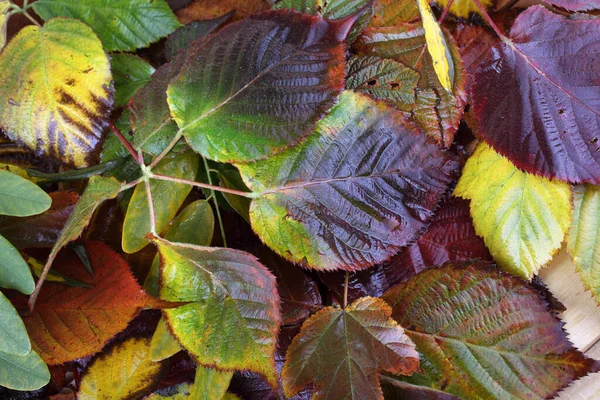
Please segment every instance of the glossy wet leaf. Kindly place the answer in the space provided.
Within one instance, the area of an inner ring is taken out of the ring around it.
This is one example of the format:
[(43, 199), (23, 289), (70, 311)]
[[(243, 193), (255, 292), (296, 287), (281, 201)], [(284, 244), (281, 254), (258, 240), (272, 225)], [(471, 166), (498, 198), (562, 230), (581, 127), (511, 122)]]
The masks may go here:
[(88, 242), (86, 248), (95, 272), (93, 280), (75, 254), (69, 251), (60, 254), (54, 267), (60, 272), (68, 272), (68, 276), (94, 286), (93, 288), (71, 287), (47, 281), (42, 288), (33, 312), (24, 318), (34, 348), (48, 364), (54, 365), (77, 359), (100, 351), (107, 341), (126, 327), (146, 303), (148, 298), (133, 276), (127, 263), (108, 246), (100, 242)]
[(599, 186), (585, 185), (574, 187), (574, 201), (573, 222), (568, 236), (567, 245), (568, 250), (573, 258), (576, 268), (580, 275), (586, 289), (590, 291), (600, 305), (600, 258), (599, 249), (597, 244), (600, 238), (600, 190)]
[(414, 88), (414, 105), (411, 110), (406, 110), (403, 103), (396, 104), (393, 98), (374, 96), (376, 98), (388, 101), (404, 111), (410, 111), (410, 115), (416, 124), (423, 128), (427, 134), (445, 147), (449, 147), (452, 142), (459, 123), (464, 111), (466, 100), (466, 95), (464, 91), (465, 79), (462, 62), (457, 48), (453, 38), (444, 31), (446, 43), (454, 68), (454, 78), (452, 82), (452, 92), (448, 92), (439, 81), (434, 67), (434, 63), (426, 48), (426, 37), (421, 22), (415, 23), (404, 23), (397, 26), (389, 27), (367, 28), (354, 44), (360, 56), (372, 56), (394, 60), (413, 70), (418, 76), (418, 83)]
[(282, 371), (283, 386), (286, 397), (290, 397), (310, 383), (314, 383), (313, 399), (383, 399), (379, 379), (379, 373), (384, 371), (410, 375), (419, 369), (419, 357), (412, 342), (405, 334), (403, 328), (390, 318), (391, 308), (379, 298), (360, 298), (345, 309), (328, 307), (316, 313), (303, 324), (302, 329), (292, 342), (287, 351), (287, 358)]
[(342, 88), (345, 69), (343, 42), (351, 26), (351, 20), (340, 22), (328, 22), (319, 17), (278, 10), (254, 15), (242, 21), (229, 25), (196, 46), (191, 50), (180, 73), (170, 84), (167, 93), (171, 113), (192, 148), (206, 157), (219, 162), (238, 161), (249, 161), (267, 157), (301, 141), (311, 133), (316, 123), (331, 107)]
[(237, 250), (205, 247), (157, 241), (162, 263), (160, 297), (165, 300), (191, 303), (176, 308), (163, 311), (171, 332), (199, 364), (228, 370), (239, 369), (250, 370), (261, 374), (274, 386), (277, 380), (273, 360), (276, 343), (276, 335), (280, 324), (279, 301), (275, 279), (272, 274), (251, 255)]
[(51, 205), (51, 200), (50, 196), (35, 184), (26, 179), (5, 170), (0, 170), (0, 215), (23, 217), (39, 214), (47, 210)]
[(14, 246), (20, 249), (28, 248), (47, 247), (52, 247), (57, 240), (69, 217), (74, 209), (79, 197), (76, 192), (58, 191), (49, 194), (52, 204), (49, 209), (40, 214), (28, 217), (16, 217), (0, 216), (0, 234), (10, 241)]
[(26, 356), (31, 350), (31, 344), (22, 320), (17, 311), (8, 299), (0, 291), (0, 332), (2, 339), (0, 342), (0, 354), (5, 353), (18, 356)]
[(600, 20), (593, 18), (568, 18), (551, 12), (540, 6), (533, 6), (521, 13), (512, 27), (509, 42), (500, 42), (491, 49), (480, 65), (472, 87), (473, 108), (478, 126), (478, 135), (491, 145), (495, 150), (507, 157), (518, 167), (532, 173), (578, 183), (583, 182), (600, 183), (600, 145), (598, 133), (600, 129), (600, 102), (597, 94), (600, 88), (597, 78), (600, 73), (600, 65), (596, 49), (600, 44)]
[(410, 377), (395, 378), (415, 385), (428, 387), (470, 399), (510, 398), (521, 399), (541, 399), (548, 398), (574, 380), (599, 367), (599, 363), (587, 358), (572, 346), (562, 328), (563, 324), (547, 307), (547, 303), (537, 291), (520, 279), (500, 272), (488, 262), (448, 264), (440, 268), (429, 269), (389, 291), (382, 298), (393, 307), (392, 318), (405, 327), (406, 333), (414, 342), (421, 357), (422, 371)]
[(99, 39), (87, 25), (76, 20), (60, 18), (48, 21), (42, 28), (32, 25), (23, 28), (0, 53), (0, 126), (10, 138), (26, 145), (40, 155), (48, 155), (79, 167), (88, 166), (94, 157), (102, 136), (102, 132), (108, 121), (113, 102), (110, 67), (109, 62)]
[(198, 20), (210, 20), (224, 15), (234, 11), (233, 20), (238, 20), (246, 18), (255, 13), (266, 10), (270, 7), (269, 1), (265, 0), (193, 0), (190, 4), (176, 12), (178, 19), (184, 24), (188, 24), (193, 21)]
[(107, 399), (138, 399), (143, 397), (155, 388), (167, 366), (164, 362), (154, 362), (149, 359), (149, 348), (150, 340), (146, 338), (129, 338), (123, 342), (115, 344), (96, 357), (83, 373), (79, 390), (77, 394), (78, 399), (86, 400)]
[[(481, 11), (477, 5), (473, 0), (454, 0), (454, 1), (450, 8), (449, 12), (453, 15), (461, 19), (473, 19), (474, 14), (475, 15), (482, 17)], [(492, 12), (499, 0), (479, 0), (486, 12)], [(449, 0), (434, 0), (432, 3), (443, 10), (449, 2)]]
[(418, 133), (392, 108), (356, 93), (345, 92), (329, 115), (319, 123), (315, 132), (302, 144), (269, 159), (250, 164), (237, 165), (248, 186), (255, 194), (250, 210), (251, 225), (263, 242), (289, 261), (320, 270), (346, 269), (359, 270), (384, 261), (414, 239), (432, 216), (433, 212), (458, 168), (457, 159)]
[(181, 346), (170, 332), (164, 318), (161, 318), (152, 337), (149, 352), (149, 358), (155, 362), (161, 361), (171, 357), (182, 350)]
[(50, 381), (50, 373), (44, 361), (33, 351), (24, 356), (18, 356), (11, 354), (0, 352), (0, 386), (6, 387), (12, 389), (24, 391), (28, 391), (40, 389)]
[(545, 0), (545, 3), (553, 5), (562, 8), (573, 11), (583, 11), (600, 10), (600, 0)]
[(149, 83), (152, 75), (155, 70), (151, 65), (141, 58), (131, 54), (121, 53), (115, 53), (110, 56), (111, 69), (114, 81), (115, 89), (115, 98), (114, 102), (116, 107), (120, 107), (126, 105), (136, 92), (142, 87)]
[(102, 41), (106, 51), (132, 51), (138, 48), (145, 47), (170, 33), (180, 25), (165, 0), (87, 0), (83, 1), (57, 0), (39, 0), (32, 4), (34, 11), (46, 21), (55, 17), (66, 17), (80, 20), (91, 26)]
[(208, 368), (198, 365), (196, 372), (195, 379), (191, 393), (192, 398), (199, 400), (204, 400), (223, 399), (229, 386), (231, 379), (233, 375), (233, 371), (220, 371), (212, 368)]
[(571, 186), (566, 183), (533, 175), (520, 171), (508, 160), (497, 153), (484, 143), (480, 143), (465, 165), (462, 175), (454, 191), (455, 195), (470, 200), (471, 214), (477, 235), (482, 236), (494, 259), (503, 270), (530, 280), (544, 264), (549, 261), (559, 248), (571, 223), (572, 195)]
[[(35, 284), (28, 266), (19, 252), (7, 239), (0, 235), (0, 287), (8, 289), (14, 289), (26, 294), (30, 294), (33, 292)], [(0, 351), (3, 351), (1, 347), (0, 345)]]
[[(146, 189), (144, 184), (137, 185), (128, 207), (123, 226), (122, 244), (123, 250), (127, 253), (134, 253), (142, 249), (151, 242), (144, 238), (151, 229), (149, 208)], [(151, 192), (153, 197), (157, 232), (163, 232), (175, 215), (192, 189), (189, 185), (167, 181), (151, 179), (150, 184)], [(154, 173), (191, 180), (195, 178), (199, 163), (199, 156), (190, 150), (180, 154), (170, 154), (160, 161), (153, 170)]]

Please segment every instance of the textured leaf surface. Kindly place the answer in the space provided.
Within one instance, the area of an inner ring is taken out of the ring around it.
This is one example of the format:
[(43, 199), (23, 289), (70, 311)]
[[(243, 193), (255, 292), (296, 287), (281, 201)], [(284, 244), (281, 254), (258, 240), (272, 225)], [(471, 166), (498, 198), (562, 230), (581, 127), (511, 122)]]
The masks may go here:
[(90, 276), (74, 253), (66, 252), (60, 255), (55, 264), (58, 271), (67, 273), (72, 278), (91, 284), (94, 288), (67, 287), (58, 283), (46, 282), (41, 291), (34, 310), (29, 316), (23, 318), (32, 341), (33, 347), (49, 365), (59, 364), (93, 354), (101, 350), (105, 343), (114, 335), (124, 329), (127, 325), (146, 303), (147, 297), (133, 276), (126, 262), (106, 245), (99, 242), (88, 242), (86, 249), (95, 273), (93, 281)]
[[(144, 248), (149, 242), (145, 237), (151, 229), (149, 208), (146, 189), (144, 184), (138, 184), (128, 207), (123, 226), (122, 243), (123, 250), (127, 253), (134, 253)], [(162, 232), (169, 224), (193, 187), (185, 184), (161, 180), (150, 180), (150, 187), (153, 198), (157, 232)], [(156, 173), (191, 180), (195, 178), (199, 163), (199, 156), (190, 150), (182, 154), (170, 154), (158, 163), (152, 172)]]
[(34, 10), (45, 20), (57, 17), (66, 17), (80, 20), (91, 26), (101, 39), (107, 51), (132, 51), (138, 48), (145, 47), (170, 33), (180, 25), (165, 0), (91, 0), (81, 1), (59, 0), (38, 0), (33, 5)]
[(328, 307), (315, 314), (304, 323), (301, 331), (294, 339), (287, 351), (287, 358), (282, 371), (284, 391), (287, 397), (291, 397), (309, 383), (314, 383), (313, 399), (383, 399), (379, 381), (379, 372), (384, 371), (410, 375), (419, 368), (419, 357), (411, 340), (406, 336), (402, 327), (390, 318), (391, 308), (379, 298), (361, 298), (345, 309)]
[(22, 217), (39, 214), (47, 210), (51, 204), (51, 198), (40, 188), (35, 184), (26, 179), (5, 170), (0, 170), (0, 215), (4, 215)]
[(345, 69), (343, 41), (349, 28), (348, 23), (328, 22), (319, 17), (282, 10), (276, 10), (255, 15), (226, 27), (194, 48), (189, 55), (180, 73), (168, 88), (168, 100), (172, 115), (182, 130), (187, 141), (195, 150), (207, 158), (222, 162), (229, 161), (248, 161), (266, 157), (299, 142), (311, 133), (316, 123), (331, 107), (342, 88)]
[(40, 389), (48, 383), (50, 379), (50, 373), (44, 361), (34, 351), (30, 351), (26, 356), (16, 356), (11, 354), (0, 352), (0, 386), (23, 391)]
[(73, 211), (78, 200), (78, 195), (74, 192), (59, 191), (48, 194), (52, 200), (52, 206), (43, 213), (25, 218), (0, 216), (0, 234), (10, 241), (14, 246), (20, 249), (42, 247), (52, 247), (57, 240), (69, 217)]
[(22, 29), (0, 54), (0, 126), (10, 138), (25, 144), (39, 154), (49, 155), (79, 167), (88, 166), (100, 142), (102, 132), (108, 121), (110, 110), (113, 104), (110, 65), (100, 41), (88, 26), (76, 20), (59, 18), (48, 21), (41, 29), (32, 25)]
[(251, 204), (250, 216), (253, 228), (266, 244), (288, 260), (321, 270), (343, 269), (356, 270), (384, 261), (413, 239), (429, 219), (454, 175), (457, 165), (456, 159), (414, 131), (395, 110), (358, 93), (345, 92), (331, 113), (320, 122), (314, 134), (304, 143), (267, 160), (238, 166), (246, 183), (257, 196)]
[(246, 18), (252, 14), (268, 9), (269, 5), (269, 0), (193, 0), (191, 4), (177, 11), (177, 16), (181, 23), (186, 24), (196, 20), (206, 20), (216, 18), (224, 15), (230, 12), (235, 11), (233, 19), (237, 20)]
[(159, 362), (154, 362), (149, 359), (149, 348), (150, 340), (145, 338), (130, 338), (124, 342), (113, 346), (107, 351), (97, 356), (89, 366), (82, 376), (81, 385), (77, 394), (78, 399), (86, 400), (107, 399), (141, 399), (156, 386), (167, 365)]
[[(419, 77), (418, 84), (414, 89), (415, 103), (411, 110), (411, 115), (416, 124), (423, 128), (428, 135), (446, 147), (450, 146), (463, 113), (466, 100), (464, 89), (465, 79), (462, 63), (457, 47), (452, 37), (444, 32), (447, 46), (454, 66), (453, 92), (449, 92), (442, 86), (436, 74), (433, 61), (426, 48), (425, 32), (420, 22), (412, 24), (403, 24), (391, 27), (371, 28), (366, 29), (355, 44), (360, 56), (375, 56), (394, 60), (413, 70)], [(394, 99), (383, 97), (375, 97), (390, 102), (395, 105)], [(400, 103), (399, 108), (405, 111)]]
[[(449, 12), (455, 16), (461, 19), (472, 19), (474, 15), (482, 16), (481, 11), (477, 5), (473, 0), (454, 0), (453, 4), (450, 7)], [(494, 8), (499, 0), (479, 0), (484, 7), (487, 12), (493, 11)], [(443, 10), (448, 4), (449, 0), (434, 0), (432, 3), (436, 5)]]
[(513, 274), (529, 279), (545, 264), (549, 261), (560, 246), (571, 223), (572, 190), (569, 184), (525, 173), (519, 170), (509, 161), (482, 142), (468, 160), (455, 190), (455, 195), (471, 200), (470, 206), (476, 233), (483, 238), (493, 257), (500, 267)]
[(600, 44), (600, 19), (570, 19), (553, 13), (540, 6), (533, 6), (521, 13), (512, 27), (510, 35), (512, 42), (506, 43), (502, 42), (494, 46), (480, 65), (472, 89), (473, 105), (478, 127), (478, 134), (497, 151), (510, 159), (516, 166), (529, 172), (573, 182), (600, 183), (600, 143), (597, 138), (600, 127), (600, 83), (597, 78), (600, 74), (597, 49)]
[[(8, 289), (14, 289), (26, 294), (31, 294), (34, 289), (34, 284), (32, 275), (27, 264), (19, 252), (10, 242), (0, 235), (0, 287)], [(3, 351), (1, 347), (0, 345), (0, 351)]]
[(574, 187), (574, 201), (573, 222), (568, 236), (567, 245), (568, 251), (572, 255), (576, 268), (581, 276), (583, 282), (586, 289), (591, 291), (597, 302), (600, 304), (600, 247), (598, 244), (600, 240), (600, 187), (589, 185), (583, 185)]
[(406, 334), (414, 341), (421, 357), (422, 372), (409, 377), (397, 378), (416, 385), (429, 387), (469, 399), (512, 398), (519, 399), (540, 399), (552, 397), (555, 392), (572, 381), (599, 367), (598, 363), (586, 358), (571, 345), (562, 329), (562, 322), (550, 311), (540, 294), (518, 278), (502, 273), (485, 262), (470, 264), (447, 264), (441, 268), (427, 270), (385, 294), (382, 298), (393, 307), (392, 318), (406, 328)]
[(31, 350), (31, 344), (24, 325), (17, 311), (8, 299), (0, 292), (0, 332), (2, 339), (0, 342), (0, 354), (5, 353), (18, 356), (26, 356)]
[(549, 4), (569, 10), (574, 11), (587, 11), (596, 10), (600, 9), (600, 0), (545, 0), (545, 3)]
[(111, 68), (115, 86), (115, 98), (114, 102), (116, 107), (120, 107), (127, 104), (136, 91), (150, 82), (151, 77), (155, 70), (152, 66), (142, 59), (132, 54), (117, 53), (111, 55)]
[(260, 373), (275, 387), (277, 379), (274, 364), (276, 337), (280, 322), (279, 303), (275, 279), (271, 273), (252, 256), (241, 251), (195, 246), (157, 241), (162, 263), (160, 297), (170, 301), (191, 302), (186, 305), (163, 311), (170, 329), (184, 348), (202, 365), (225, 369), (244, 369)]

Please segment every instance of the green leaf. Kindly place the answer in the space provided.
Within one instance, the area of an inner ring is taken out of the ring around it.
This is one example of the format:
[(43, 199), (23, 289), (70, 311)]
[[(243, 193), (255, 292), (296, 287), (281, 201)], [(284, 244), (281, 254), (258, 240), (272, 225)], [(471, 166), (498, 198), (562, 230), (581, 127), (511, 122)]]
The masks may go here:
[(302, 144), (271, 158), (238, 166), (243, 179), (256, 196), (251, 203), (250, 216), (253, 229), (265, 244), (290, 261), (321, 270), (345, 269), (356, 270), (383, 262), (416, 237), (433, 215), (434, 210), (456, 174), (458, 166), (456, 158), (415, 132), (394, 109), (358, 93), (344, 92), (328, 116), (319, 123), (315, 132)]
[(50, 208), (51, 204), (51, 200), (50, 196), (35, 184), (28, 180), (5, 170), (0, 170), (0, 215), (4, 215), (24, 217), (39, 214)]
[(149, 357), (153, 362), (158, 362), (169, 358), (182, 350), (181, 346), (170, 332), (164, 318), (161, 318), (154, 333), (150, 344)]
[(572, 193), (571, 186), (567, 183), (549, 179), (520, 171), (508, 160), (497, 153), (482, 141), (467, 161), (460, 179), (454, 191), (454, 195), (471, 200), (470, 208), (476, 233), (483, 238), (493, 257), (500, 267), (509, 272), (530, 280), (541, 266), (545, 265), (559, 248), (571, 223)]
[[(166, 240), (173, 242), (187, 243), (202, 246), (208, 246), (211, 244), (214, 232), (214, 226), (215, 222), (212, 208), (207, 200), (198, 200), (188, 205), (173, 221), (165, 236)], [(159, 293), (159, 272), (160, 258), (156, 255), (144, 283), (144, 287), (146, 292), (153, 296), (157, 297)]]
[(3, 337), (0, 341), (0, 353), (5, 353), (18, 356), (25, 356), (31, 352), (31, 344), (24, 324), (17, 311), (9, 300), (0, 292), (0, 337)]
[(316, 313), (303, 324), (302, 329), (289, 346), (282, 372), (284, 394), (290, 399), (309, 383), (314, 382), (313, 399), (359, 399), (363, 400), (383, 398), (379, 382), (379, 371), (385, 371), (410, 375), (419, 369), (419, 357), (412, 342), (406, 335), (402, 327), (390, 318), (391, 309), (382, 299), (366, 297), (359, 299), (344, 309), (328, 307)]
[(149, 83), (152, 75), (156, 71), (153, 67), (141, 58), (131, 54), (119, 53), (111, 54), (111, 68), (115, 86), (115, 107), (120, 107), (126, 105), (136, 92), (142, 87)]
[(7, 28), (9, 16), (8, 13), (10, 11), (9, 7), (11, 3), (7, 0), (0, 0), (0, 51), (5, 46), (7, 37)]
[(206, 368), (200, 365), (198, 365), (196, 372), (194, 384), (191, 393), (191, 398), (198, 400), (206, 400), (223, 399), (226, 393), (233, 375), (233, 371), (221, 371), (211, 368)]
[[(151, 230), (149, 209), (145, 185), (142, 183), (137, 185), (128, 207), (123, 226), (122, 243), (123, 250), (127, 253), (134, 253), (144, 248), (149, 242), (145, 237)], [(157, 232), (161, 233), (166, 229), (191, 190), (192, 186), (184, 184), (152, 179), (149, 184), (153, 198)], [(190, 150), (180, 154), (171, 153), (159, 162), (153, 170), (153, 173), (171, 176), (191, 180), (195, 178), (199, 163), (199, 156)]]
[(237, 250), (203, 247), (184, 244), (170, 243), (161, 239), (156, 241), (162, 261), (160, 296), (164, 300), (190, 303), (173, 309), (162, 310), (171, 331), (182, 345), (199, 364), (226, 370), (249, 370), (262, 374), (273, 387), (277, 386), (277, 375), (274, 364), (274, 355), (280, 321), (279, 300), (274, 276), (251, 255)]
[(35, 285), (31, 273), (27, 264), (17, 249), (7, 240), (0, 234), (0, 287), (8, 289), (14, 289), (26, 294), (30, 294), (33, 292)]
[(36, 390), (41, 388), (47, 384), (50, 380), (50, 373), (47, 366), (35, 351), (31, 351), (26, 356), (18, 356), (6, 353), (0, 352), (0, 385), (10, 389), (26, 391)]
[(600, 187), (591, 185), (574, 186), (574, 201), (573, 222), (568, 237), (567, 244), (567, 248), (573, 259), (577, 270), (581, 276), (583, 282), (586, 289), (591, 291), (597, 302), (600, 304), (600, 247), (598, 244), (600, 240)]
[[(237, 169), (229, 169), (221, 168), (218, 173), (220, 187), (244, 191), (248, 191), (248, 189), (244, 183)], [(224, 197), (229, 205), (249, 223), (250, 223), (250, 217), (249, 212), (251, 201), (249, 198), (228, 193), (222, 192), (223, 197)]]
[(48, 20), (42, 28), (32, 25), (23, 28), (0, 53), (0, 126), (11, 139), (26, 145), (38, 154), (48, 155), (78, 167), (88, 167), (93, 161), (101, 141), (104, 128), (108, 122), (113, 102), (110, 67), (108, 58), (99, 39), (88, 26), (77, 20), (62, 18)]
[(406, 333), (414, 342), (421, 357), (421, 372), (410, 377), (395, 378), (417, 386), (424, 386), (450, 393), (465, 399), (547, 399), (574, 380), (600, 367), (600, 362), (589, 359), (573, 347), (562, 328), (563, 324), (554, 312), (550, 311), (543, 296), (521, 279), (501, 272), (488, 262), (470, 262), (466, 263), (448, 263), (440, 268), (428, 269), (387, 292), (382, 298), (392, 306), (392, 317), (405, 328)]
[(34, 11), (46, 21), (54, 17), (67, 17), (81, 20), (93, 28), (104, 44), (105, 51), (132, 51), (138, 48), (145, 47), (172, 32), (181, 25), (177, 20), (165, 0), (84, 0), (80, 1), (62, 0), (39, 0), (32, 4)]
[(344, 41), (351, 21), (326, 24), (322, 18), (280, 10), (251, 15), (246, 19), (229, 25), (195, 46), (190, 52), (178, 76), (170, 83), (167, 93), (171, 113), (192, 148), (207, 158), (220, 162), (249, 161), (267, 157), (301, 141), (311, 134), (316, 123), (331, 107), (342, 88), (345, 72)]

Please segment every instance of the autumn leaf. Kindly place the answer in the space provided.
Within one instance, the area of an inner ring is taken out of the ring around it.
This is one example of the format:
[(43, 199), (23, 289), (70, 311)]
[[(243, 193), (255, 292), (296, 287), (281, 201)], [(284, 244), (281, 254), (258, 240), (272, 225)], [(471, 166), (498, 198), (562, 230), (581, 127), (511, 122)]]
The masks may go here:
[(136, 92), (151, 81), (151, 77), (155, 70), (152, 66), (142, 59), (134, 55), (123, 53), (117, 53), (111, 55), (110, 59), (112, 75), (113, 75), (115, 88), (115, 107), (120, 107), (126, 105)]
[(86, 250), (95, 271), (95, 279), (92, 279), (79, 260), (73, 253), (65, 252), (58, 256), (56, 267), (58, 271), (68, 272), (68, 276), (93, 285), (93, 288), (68, 287), (57, 283), (46, 282), (39, 295), (35, 308), (32, 313), (23, 318), (34, 348), (48, 364), (54, 365), (77, 359), (100, 351), (106, 342), (117, 333), (124, 329), (127, 325), (146, 303), (148, 298), (133, 276), (126, 262), (105, 244), (91, 241), (87, 243)]
[(7, 0), (0, 0), (0, 51), (5, 46), (6, 42), (7, 30), (7, 26), (9, 17), (8, 13), (10, 9), (9, 7), (11, 3)]
[(541, 399), (548, 398), (577, 378), (600, 368), (600, 363), (586, 357), (572, 346), (562, 328), (563, 323), (547, 308), (547, 304), (539, 293), (520, 279), (500, 272), (488, 262), (471, 262), (467, 263), (450, 263), (440, 268), (428, 269), (408, 281), (397, 286), (381, 297), (392, 306), (392, 318), (405, 327), (406, 333), (415, 343), (421, 358), (421, 372), (410, 377), (397, 376), (396, 379), (418, 386), (428, 387), (469, 399), (509, 398), (522, 399)]
[(32, 25), (21, 30), (3, 50), (0, 56), (0, 125), (10, 138), (26, 145), (37, 153), (51, 156), (81, 168), (90, 164), (97, 150), (113, 104), (110, 65), (100, 41), (88, 26), (77, 20), (58, 18), (48, 21), (42, 28)]
[(406, 336), (402, 327), (390, 318), (391, 308), (379, 298), (361, 298), (345, 309), (328, 307), (316, 313), (303, 324), (301, 332), (296, 336), (287, 351), (287, 355), (282, 374), (285, 395), (290, 398), (309, 383), (314, 383), (313, 399), (383, 399), (379, 381), (379, 371), (384, 371), (410, 375), (419, 369), (419, 357), (411, 340)]
[[(461, 19), (467, 20), (468, 19), (473, 19), (474, 14), (482, 18), (482, 13), (474, 0), (454, 0), (449, 10), (451, 14)], [(489, 12), (493, 11), (499, 0), (479, 0), (485, 11)], [(434, 0), (432, 3), (442, 10), (446, 8), (450, 0)]]
[(573, 11), (583, 11), (600, 10), (600, 0), (545, 0), (545, 3)]
[(597, 61), (597, 53), (593, 50), (600, 42), (600, 20), (593, 18), (568, 18), (551, 12), (540, 6), (532, 6), (521, 13), (512, 27), (509, 40), (503, 40), (490, 49), (478, 69), (472, 88), (472, 104), (478, 127), (477, 135), (482, 138), (498, 152), (506, 157), (518, 167), (528, 172), (572, 182), (600, 183), (600, 143), (597, 138), (600, 127), (600, 106), (596, 94), (600, 88), (597, 77), (600, 73), (600, 65)]
[(181, 346), (170, 332), (164, 318), (161, 318), (152, 337), (149, 352), (149, 359), (155, 362), (161, 361), (171, 357), (182, 350)]
[(404, 23), (414, 22), (420, 18), (420, 14), (415, 0), (379, 0), (375, 2), (373, 16), (369, 24), (370, 27), (389, 27), (401, 25)]
[(107, 51), (132, 51), (141, 47), (145, 47), (170, 33), (180, 25), (165, 0), (90, 0), (73, 2), (66, 0), (37, 0), (32, 6), (36, 13), (46, 20), (56, 17), (66, 17), (80, 20), (91, 26), (102, 41)]
[(180, 22), (184, 24), (188, 24), (193, 21), (198, 20), (206, 20), (216, 18), (224, 15), (232, 11), (236, 11), (232, 19), (237, 20), (246, 18), (255, 13), (269, 9), (269, 0), (193, 0), (189, 5), (177, 11), (176, 14)]
[[(189, 53), (179, 75), (170, 83), (167, 93), (171, 113), (190, 146), (205, 157), (220, 162), (249, 161), (267, 157), (301, 141), (311, 133), (317, 121), (331, 108), (342, 88), (345, 69), (343, 42), (353, 21), (349, 20), (342, 23), (326, 22), (323, 18), (282, 10), (261, 13), (229, 25), (194, 47)], [(230, 82), (223, 88), (220, 81)], [(266, 99), (259, 102), (256, 98)]]
[(268, 246), (290, 261), (321, 270), (347, 269), (358, 270), (386, 260), (415, 238), (428, 221), (458, 168), (457, 159), (418, 133), (392, 108), (356, 93), (345, 92), (329, 115), (319, 123), (314, 134), (302, 144), (266, 160), (250, 164), (237, 165), (245, 182), (255, 195), (249, 211), (253, 229)]
[(277, 381), (273, 358), (275, 350), (277, 332), (280, 324), (279, 301), (275, 280), (271, 273), (252, 256), (238, 250), (213, 248), (167, 242), (161, 239), (155, 240), (162, 260), (160, 295), (161, 299), (176, 302), (190, 302), (186, 305), (163, 311), (171, 332), (199, 364), (226, 370), (250, 370), (262, 374), (274, 387)]
[(199, 365), (197, 368), (193, 387), (191, 393), (192, 398), (199, 400), (204, 400), (223, 399), (229, 386), (231, 379), (233, 375), (233, 371), (220, 371), (215, 369), (203, 367)]
[(83, 373), (79, 390), (76, 398), (83, 400), (110, 399), (138, 399), (142, 398), (156, 387), (162, 374), (166, 371), (167, 364), (163, 362), (153, 362), (148, 357), (150, 340), (146, 338), (129, 338), (123, 342), (113, 345), (107, 350), (97, 356)]

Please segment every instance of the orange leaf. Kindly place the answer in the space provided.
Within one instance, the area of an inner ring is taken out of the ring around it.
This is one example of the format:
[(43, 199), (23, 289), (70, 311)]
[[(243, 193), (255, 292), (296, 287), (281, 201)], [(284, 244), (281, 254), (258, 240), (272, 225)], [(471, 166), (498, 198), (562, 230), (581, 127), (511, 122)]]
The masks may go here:
[(73, 252), (65, 251), (60, 254), (55, 264), (58, 270), (72, 278), (94, 285), (93, 289), (73, 287), (68, 287), (47, 281), (41, 291), (34, 310), (24, 321), (32, 342), (32, 346), (49, 365), (59, 364), (93, 354), (101, 350), (107, 341), (126, 327), (148, 301), (150, 296), (145, 293), (132, 274), (127, 263), (109, 247), (102, 242), (91, 241), (86, 243), (86, 249), (95, 272), (95, 279), (91, 278), (80, 261)]
[(176, 12), (177, 17), (181, 23), (186, 24), (196, 20), (204, 20), (211, 19), (222, 16), (231, 11), (235, 10), (233, 21), (243, 19), (254, 13), (268, 9), (270, 4), (265, 0), (194, 0), (191, 4)]

